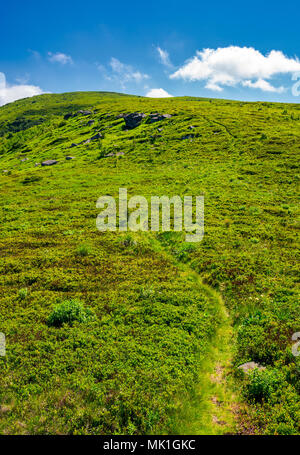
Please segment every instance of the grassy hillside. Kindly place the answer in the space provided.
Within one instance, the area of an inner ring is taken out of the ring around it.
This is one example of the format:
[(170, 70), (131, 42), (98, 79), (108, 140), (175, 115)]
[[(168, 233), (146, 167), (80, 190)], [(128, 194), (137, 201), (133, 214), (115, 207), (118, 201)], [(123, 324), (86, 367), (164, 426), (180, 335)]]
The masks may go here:
[[(297, 282), (298, 239), (297, 234), (300, 134), (300, 105), (250, 103), (192, 98), (151, 99), (108, 93), (89, 92), (41, 96), (15, 102), (0, 108), (0, 200), (1, 220), (0, 243), (0, 331), (6, 334), (7, 355), (0, 358), (0, 434), (62, 434), (213, 433), (299, 434), (299, 358), (291, 355), (292, 334), (300, 330), (300, 318)], [(149, 199), (152, 195), (205, 195), (205, 233), (203, 241), (196, 244), (186, 243), (182, 233), (101, 233), (96, 229), (97, 199), (104, 194), (117, 197), (120, 186), (128, 189), (128, 195), (143, 195)], [(145, 119), (139, 127), (126, 131), (121, 114), (132, 112), (172, 114), (171, 118), (150, 124)], [(237, 367), (246, 361), (255, 361), (266, 368), (244, 377)], [(41, 167), (40, 162), (51, 159), (59, 161), (55, 166)], [(85, 109), (92, 110), (90, 115), (65, 116)], [(103, 138), (85, 142), (100, 131)]]

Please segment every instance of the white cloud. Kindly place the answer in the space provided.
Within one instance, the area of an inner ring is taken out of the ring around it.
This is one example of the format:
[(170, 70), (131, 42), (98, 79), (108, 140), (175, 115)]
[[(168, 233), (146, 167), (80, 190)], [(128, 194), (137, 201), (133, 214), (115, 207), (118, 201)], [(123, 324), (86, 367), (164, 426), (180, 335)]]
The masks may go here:
[(149, 79), (149, 75), (145, 74), (142, 73), (136, 70), (130, 65), (125, 64), (121, 62), (116, 58), (112, 57), (109, 64), (114, 74), (114, 79), (117, 79), (123, 85), (129, 82), (133, 82), (138, 83), (145, 79)]
[(174, 96), (168, 93), (168, 92), (161, 88), (155, 88), (157, 89), (152, 89), (146, 93), (146, 97), (159, 98), (163, 98), (172, 97)]
[(162, 64), (168, 67), (173, 67), (173, 66), (170, 60), (169, 55), (167, 51), (162, 49), (158, 46), (156, 49), (158, 53), (159, 57), (160, 60)]
[(272, 50), (269, 54), (265, 55), (251, 47), (247, 47), (229, 46), (229, 47), (214, 49), (204, 49), (195, 53), (197, 54), (169, 77), (172, 79), (182, 79), (192, 81), (198, 81), (202, 80), (206, 81), (206, 88), (217, 91), (222, 91), (224, 86), (234, 86), (241, 84), (248, 87), (260, 89), (264, 91), (275, 92), (281, 93), (284, 89), (283, 87), (275, 87), (267, 81), (276, 75), (293, 73), (300, 70), (300, 62), (298, 58), (288, 58), (280, 51)]
[(6, 82), (5, 74), (0, 72), (0, 106), (1, 106), (19, 99), (35, 96), (44, 93), (40, 87), (31, 85), (8, 85)]
[(63, 65), (68, 64), (73, 64), (73, 62), (72, 57), (60, 52), (55, 53), (49, 52), (48, 53), (48, 60), (52, 63), (59, 63)]
[(119, 85), (124, 89), (127, 83), (140, 83), (146, 80), (150, 79), (150, 76), (135, 69), (130, 65), (124, 63), (112, 56), (107, 67), (101, 64), (96, 63), (98, 69), (102, 74), (105, 79), (111, 82), (115, 83)]
[(281, 93), (285, 90), (282, 86), (277, 88), (272, 85), (267, 81), (263, 79), (259, 79), (255, 82), (253, 82), (249, 80), (242, 82), (242, 85), (248, 87), (253, 88), (257, 88), (267, 92), (274, 92)]

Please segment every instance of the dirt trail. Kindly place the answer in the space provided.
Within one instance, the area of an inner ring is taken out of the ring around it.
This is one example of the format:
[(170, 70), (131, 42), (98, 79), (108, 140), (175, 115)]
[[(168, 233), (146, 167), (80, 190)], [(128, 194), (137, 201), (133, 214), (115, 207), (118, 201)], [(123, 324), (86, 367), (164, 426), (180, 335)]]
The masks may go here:
[(215, 334), (211, 340), (206, 354), (204, 358), (199, 359), (199, 372), (198, 381), (192, 396), (180, 397), (181, 405), (179, 413), (174, 419), (172, 434), (210, 434), (233, 434), (238, 432), (238, 418), (240, 406), (239, 398), (234, 390), (233, 378), (230, 373), (230, 369), (233, 355), (234, 337), (230, 316), (221, 295), (212, 288), (202, 282), (202, 278), (185, 263), (180, 262), (168, 251), (161, 244), (158, 240), (154, 240), (155, 249), (173, 262), (181, 272), (190, 278), (192, 277), (196, 285), (204, 292), (218, 308), (222, 320)]
[(238, 398), (234, 391), (233, 380), (230, 374), (230, 370), (233, 353), (233, 331), (228, 313), (222, 298), (214, 290), (207, 286), (202, 284), (201, 277), (197, 275), (197, 279), (201, 288), (205, 287), (207, 293), (214, 297), (218, 304), (223, 316), (222, 321), (217, 331), (211, 341), (206, 356), (199, 363), (199, 376), (195, 391), (195, 395), (191, 401), (187, 400), (183, 407), (182, 421), (180, 431), (184, 434), (232, 434), (237, 432), (237, 424), (239, 405)]

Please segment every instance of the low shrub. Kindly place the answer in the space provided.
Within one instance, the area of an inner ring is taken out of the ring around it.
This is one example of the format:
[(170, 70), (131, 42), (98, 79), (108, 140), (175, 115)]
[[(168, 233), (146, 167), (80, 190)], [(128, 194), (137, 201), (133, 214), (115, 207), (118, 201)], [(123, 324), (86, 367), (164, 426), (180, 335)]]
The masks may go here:
[(54, 307), (54, 309), (47, 319), (48, 326), (60, 327), (65, 323), (72, 325), (72, 323), (76, 321), (82, 323), (86, 322), (92, 318), (93, 314), (91, 310), (85, 309), (83, 303), (77, 300), (68, 300)]
[(27, 288), (24, 288), (20, 289), (18, 293), (20, 300), (25, 300), (28, 294), (28, 290)]
[(84, 244), (82, 245), (80, 245), (77, 249), (76, 254), (79, 256), (84, 257), (88, 256), (91, 252), (91, 250), (89, 246)]
[(273, 392), (276, 390), (282, 380), (277, 370), (273, 370), (269, 369), (264, 370), (254, 369), (249, 376), (249, 380), (246, 386), (246, 393), (248, 397), (252, 400), (257, 401), (268, 400)]

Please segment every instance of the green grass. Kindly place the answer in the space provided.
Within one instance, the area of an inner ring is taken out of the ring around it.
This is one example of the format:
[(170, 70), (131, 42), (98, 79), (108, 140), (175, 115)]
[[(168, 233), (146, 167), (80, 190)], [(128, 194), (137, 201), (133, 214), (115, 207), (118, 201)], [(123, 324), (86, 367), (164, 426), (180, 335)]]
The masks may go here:
[[(0, 243), (0, 331), (6, 334), (7, 356), (0, 358), (0, 434), (79, 434), (210, 433), (243, 432), (263, 434), (299, 434), (299, 360), (291, 354), (292, 334), (300, 330), (298, 286), (298, 259), (300, 106), (290, 104), (250, 103), (192, 98), (151, 99), (109, 93), (83, 92), (57, 95), (45, 95), (15, 102), (0, 108), (0, 202), (1, 220)], [(96, 229), (97, 199), (103, 195), (118, 196), (119, 187), (127, 187), (129, 196), (142, 195), (149, 199), (153, 195), (205, 195), (205, 234), (202, 242), (190, 246), (181, 233), (101, 233)], [(267, 395), (257, 400), (251, 377), (242, 378), (236, 366), (251, 359), (266, 366), (267, 377), (277, 377)], [(72, 300), (82, 302), (81, 311), (90, 310), (95, 317), (53, 327), (46, 324), (54, 308)], [(126, 132), (120, 112), (170, 113), (172, 118), (153, 124), (143, 123), (135, 129)], [(90, 108), (94, 114), (64, 119), (64, 114)], [(46, 159), (56, 159), (59, 163), (49, 168), (34, 165)], [(104, 135), (103, 139), (83, 144), (98, 131)], [(220, 368), (223, 373), (221, 382), (213, 382), (212, 377)], [(193, 132), (193, 141), (181, 138)], [(74, 156), (74, 160), (65, 160), (66, 155)]]

